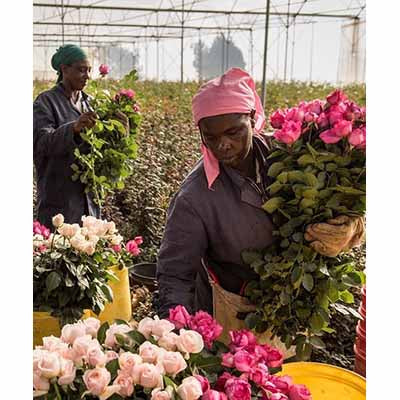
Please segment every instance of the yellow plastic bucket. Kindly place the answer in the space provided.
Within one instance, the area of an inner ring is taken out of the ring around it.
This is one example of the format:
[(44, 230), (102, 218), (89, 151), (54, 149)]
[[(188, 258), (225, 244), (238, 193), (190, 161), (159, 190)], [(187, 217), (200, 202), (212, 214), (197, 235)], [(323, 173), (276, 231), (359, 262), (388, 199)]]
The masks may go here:
[(338, 367), (326, 364), (310, 362), (295, 362), (282, 365), (283, 369), (278, 375), (290, 375), (293, 379), (294, 383), (299, 384), (305, 384), (310, 391), (313, 400), (362, 400), (366, 399), (366, 380), (361, 376), (351, 371)]
[[(104, 310), (97, 316), (92, 310), (84, 310), (83, 319), (92, 316), (98, 318), (102, 323), (106, 321), (111, 324), (115, 319), (121, 319), (126, 321), (130, 321), (132, 317), (132, 313), (130, 291), (128, 269), (124, 268), (120, 270), (117, 265), (111, 268), (111, 270), (119, 280), (115, 282), (110, 281), (109, 284), (113, 292), (113, 302), (106, 304)], [(33, 311), (33, 346), (42, 345), (42, 337), (53, 335), (57, 337), (61, 335), (61, 330), (58, 318), (53, 317), (47, 312), (37, 312)]]
[(128, 269), (124, 268), (120, 270), (117, 265), (111, 268), (111, 270), (119, 280), (115, 282), (110, 281), (109, 284), (113, 293), (113, 302), (106, 304), (104, 310), (97, 316), (92, 310), (85, 310), (83, 318), (93, 316), (99, 319), (102, 323), (106, 321), (111, 324), (115, 319), (121, 319), (129, 322), (132, 318), (132, 311), (130, 291)]
[(52, 335), (58, 337), (60, 336), (61, 332), (59, 321), (56, 317), (52, 317), (49, 312), (33, 312), (33, 344), (34, 346), (38, 345), (42, 345), (42, 338), (48, 336)]

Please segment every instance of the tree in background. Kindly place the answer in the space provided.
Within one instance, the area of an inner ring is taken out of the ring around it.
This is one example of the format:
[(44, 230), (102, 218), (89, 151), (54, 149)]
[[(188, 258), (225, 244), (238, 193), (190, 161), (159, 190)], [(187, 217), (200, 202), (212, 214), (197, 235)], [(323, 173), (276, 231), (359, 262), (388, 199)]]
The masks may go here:
[(139, 57), (137, 50), (132, 51), (120, 46), (108, 46), (104, 48), (106, 56), (107, 64), (112, 68), (108, 76), (115, 79), (119, 79), (128, 73), (133, 69), (137, 69)]
[(241, 50), (234, 44), (232, 40), (225, 38), (224, 34), (221, 34), (215, 38), (210, 48), (209, 48), (200, 40), (193, 46), (194, 50), (194, 60), (193, 65), (197, 72), (200, 80), (208, 80), (220, 75), (229, 68), (233, 67), (237, 67), (245, 69), (245, 61)]

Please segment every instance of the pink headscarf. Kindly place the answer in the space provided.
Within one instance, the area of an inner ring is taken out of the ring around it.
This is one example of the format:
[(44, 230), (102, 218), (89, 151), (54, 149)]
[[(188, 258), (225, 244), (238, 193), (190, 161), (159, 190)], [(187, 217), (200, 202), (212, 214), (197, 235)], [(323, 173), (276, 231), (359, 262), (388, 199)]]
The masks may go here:
[[(194, 122), (197, 125), (202, 118), (224, 114), (233, 113), (249, 113), (255, 109), (255, 129), (256, 133), (260, 133), (265, 125), (265, 116), (262, 104), (256, 90), (254, 81), (248, 73), (239, 68), (231, 68), (222, 75), (207, 82), (202, 86), (192, 100), (192, 110)], [(203, 156), (204, 167), (208, 183), (209, 190), (219, 174), (219, 162), (211, 151), (202, 144), (201, 149)]]

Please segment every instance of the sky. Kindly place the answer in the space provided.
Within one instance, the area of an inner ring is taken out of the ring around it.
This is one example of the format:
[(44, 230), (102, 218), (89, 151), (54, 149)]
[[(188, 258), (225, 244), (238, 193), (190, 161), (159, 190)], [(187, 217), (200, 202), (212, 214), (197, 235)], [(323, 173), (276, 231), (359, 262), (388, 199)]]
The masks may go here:
[[(351, 52), (352, 28), (342, 28), (351, 20), (343, 18), (297, 17), (295, 21), (289, 18), (289, 29), (284, 28), (287, 24), (287, 17), (271, 15), (268, 43), (267, 79), (290, 79), (306, 81), (310, 80), (334, 83), (348, 79), (361, 81), (365, 80), (365, 24), (359, 25), (359, 33), (357, 42), (360, 46), (358, 61), (358, 77), (346, 75), (344, 66), (348, 66)], [(234, 44), (241, 49), (246, 63), (246, 68), (257, 80), (261, 80), (263, 69), (264, 33), (264, 16), (242, 15), (212, 15), (196, 14), (185, 15), (185, 26), (248, 27), (253, 26), (253, 40), (249, 31), (230, 31), (230, 37)], [(127, 41), (136, 42), (119, 44), (131, 51), (134, 47), (139, 55), (139, 69), (141, 76), (150, 79), (180, 80), (180, 39), (160, 39), (157, 52), (157, 44), (155, 40), (136, 37), (136, 40), (131, 38), (118, 38)], [(140, 11), (119, 11), (67, 9), (64, 21), (68, 23), (84, 22), (97, 23), (105, 22), (131, 24), (166, 24), (180, 26), (180, 13), (151, 13)], [(364, 0), (291, 0), (290, 11), (294, 13), (328, 13), (355, 15), (361, 11), (360, 16), (361, 20), (365, 19)], [(34, 71), (51, 71), (49, 59), (61, 42), (61, 25), (41, 25), (35, 24), (33, 28), (34, 38), (41, 40), (34, 42)], [(193, 46), (200, 38), (209, 47), (218, 33), (217, 31), (191, 29), (184, 32), (184, 80), (197, 79), (197, 73), (193, 66)], [(185, 0), (185, 9), (252, 10), (265, 11), (265, 0), (221, 0), (217, 1), (203, 0)], [(100, 26), (90, 27), (65, 26), (64, 30), (65, 34), (86, 33), (141, 36), (157, 33), (157, 28), (109, 27)], [(69, 4), (92, 4), (98, 6), (129, 6), (162, 8), (181, 7), (182, 2), (178, 0), (119, 1), (97, 1), (83, 0), (79, 2), (70, 0)], [(61, 8), (33, 7), (33, 22), (60, 22)], [(288, 0), (275, 0), (270, 2), (270, 12), (288, 12)], [(158, 34), (180, 36), (180, 29), (158, 28)], [(117, 39), (104, 37), (86, 38), (82, 40), (95, 40), (103, 42)], [(288, 32), (286, 75), (285, 68), (286, 32)], [(70, 42), (79, 43), (79, 37), (65, 37)], [(94, 67), (108, 59), (94, 59)], [(341, 48), (346, 47), (348, 51), (343, 59)], [(61, 4), (61, 0), (54, 0), (50, 3)], [(37, 2), (49, 3), (49, 1), (41, 0)], [(39, 33), (48, 35), (39, 37)]]

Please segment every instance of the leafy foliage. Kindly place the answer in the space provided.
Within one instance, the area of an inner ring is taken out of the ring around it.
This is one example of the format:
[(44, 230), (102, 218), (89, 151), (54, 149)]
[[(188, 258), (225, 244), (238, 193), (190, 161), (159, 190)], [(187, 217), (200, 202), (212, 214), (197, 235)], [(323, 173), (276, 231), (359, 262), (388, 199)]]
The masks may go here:
[[(345, 139), (335, 144), (325, 144), (319, 137), (321, 131), (314, 123), (310, 123), (296, 142), (288, 146), (273, 139), (268, 174), (272, 183), (266, 188), (270, 198), (263, 207), (271, 216), (275, 229), (276, 242), (264, 252), (244, 252), (243, 258), (259, 275), (260, 279), (249, 284), (246, 289), (246, 294), (257, 307), (257, 311), (246, 317), (246, 324), (256, 330), (261, 331), (267, 327), (289, 347), (295, 345), (298, 358), (309, 359), (313, 348), (320, 349), (326, 347), (321, 337), (329, 332), (330, 306), (340, 300), (346, 303), (351, 303), (355, 300), (349, 288), (361, 286), (365, 281), (365, 274), (358, 270), (350, 256), (342, 255), (333, 258), (320, 255), (311, 248), (304, 239), (305, 227), (311, 223), (324, 222), (339, 215), (362, 216), (365, 212), (366, 169), (365, 162), (365, 152), (351, 147)], [(355, 128), (366, 121), (354, 121)]]
[[(121, 90), (113, 98), (108, 90), (104, 90), (92, 84), (94, 91), (94, 98), (89, 102), (99, 116), (94, 127), (81, 134), (82, 139), (88, 144), (89, 150), (86, 154), (76, 149), (74, 153), (77, 161), (70, 167), (75, 171), (71, 179), (75, 180), (79, 179), (86, 187), (85, 191), (94, 193), (96, 202), (101, 206), (107, 194), (123, 189), (126, 178), (132, 174), (133, 169), (132, 160), (137, 157), (137, 147), (135, 136), (141, 120), (132, 90)], [(124, 113), (129, 121), (129, 132), (127, 132), (126, 127), (115, 117), (118, 111)], [(130, 75), (131, 81), (136, 80), (136, 74), (134, 70)]]

